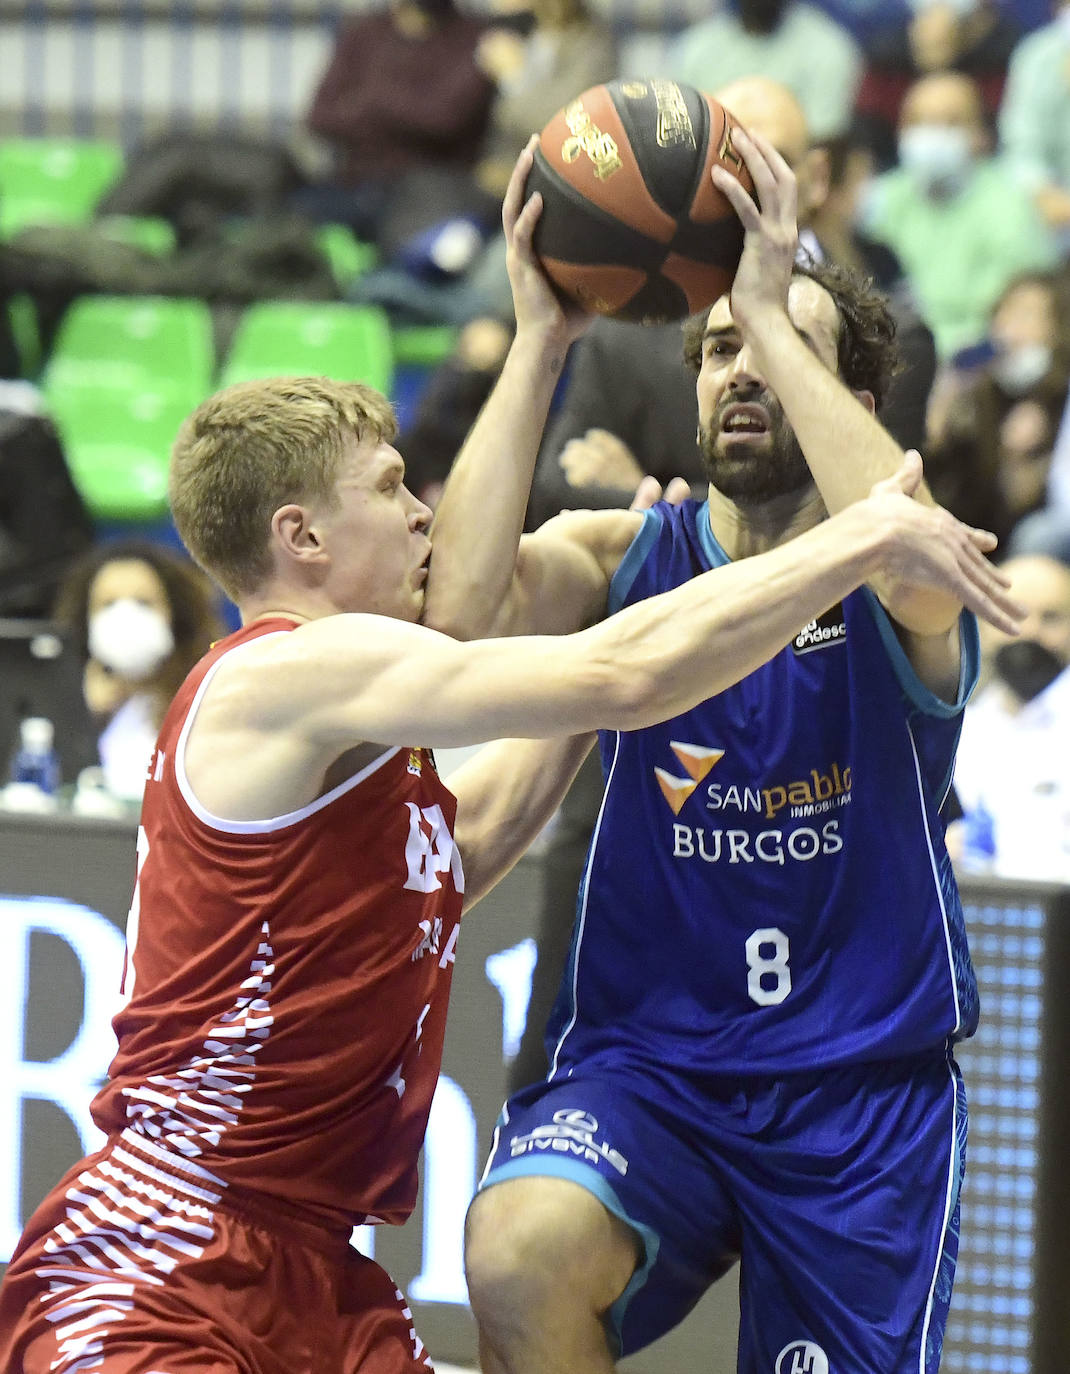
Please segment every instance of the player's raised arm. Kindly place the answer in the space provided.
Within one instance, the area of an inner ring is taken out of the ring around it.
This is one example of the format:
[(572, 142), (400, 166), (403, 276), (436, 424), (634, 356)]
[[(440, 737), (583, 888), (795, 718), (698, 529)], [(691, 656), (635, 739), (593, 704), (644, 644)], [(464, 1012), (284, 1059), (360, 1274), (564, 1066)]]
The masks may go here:
[(503, 226), (507, 242), (507, 263), (513, 294), (517, 330), (500, 376), (452, 468), (434, 520), (434, 561), (422, 622), (458, 637), (469, 638), (490, 632), (514, 594), (515, 565), (533, 473), (549, 406), (571, 342), (586, 328), (590, 315), (561, 304), (534, 258), (530, 241), (542, 202), (537, 195), (524, 202), (524, 186), (533, 161), (534, 137), (519, 157), (503, 202)]
[[(474, 753), (448, 780), (458, 802), (455, 838), (465, 857), (465, 909), (470, 908), (512, 868), (557, 810), (595, 738), (594, 734), (538, 740), (510, 739), (490, 743)], [(633, 513), (647, 509), (663, 498), (676, 506), (691, 495), (686, 483), (676, 478), (664, 488), (653, 476), (642, 480), (631, 505)]]
[[(742, 194), (734, 179), (715, 169), (714, 181), (733, 204), (745, 227), (745, 246), (730, 298), (732, 316), (753, 356), (754, 366), (783, 405), (826, 507), (832, 515), (863, 496), (879, 481), (893, 474), (903, 461), (903, 451), (874, 416), (874, 394), (861, 387), (854, 388), (849, 374), (841, 381), (819, 358), (821, 340), (799, 329), (788, 314), (788, 296), (804, 279), (793, 275), (796, 247), (796, 202), (794, 174), (770, 143), (758, 135), (739, 134), (738, 145), (753, 175), (759, 204)], [(961, 606), (947, 594), (883, 580), (875, 588), (891, 614), (904, 628), (921, 636), (946, 634), (954, 625)], [(924, 482), (918, 489), (916, 500), (933, 502)]]

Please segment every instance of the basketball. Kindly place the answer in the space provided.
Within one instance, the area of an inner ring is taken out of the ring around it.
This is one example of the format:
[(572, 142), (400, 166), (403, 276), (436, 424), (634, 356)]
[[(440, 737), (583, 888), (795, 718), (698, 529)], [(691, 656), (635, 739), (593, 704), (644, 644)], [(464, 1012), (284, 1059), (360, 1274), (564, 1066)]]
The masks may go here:
[(678, 319), (709, 306), (730, 287), (742, 251), (743, 228), (732, 205), (711, 182), (711, 169), (722, 165), (754, 196), (751, 177), (732, 141), (737, 122), (716, 100), (692, 87), (664, 79), (630, 79), (594, 86), (568, 103), (544, 126), (526, 191), (542, 193), (543, 208), (533, 236), (533, 247), (546, 273), (561, 293), (597, 313), (647, 324)]

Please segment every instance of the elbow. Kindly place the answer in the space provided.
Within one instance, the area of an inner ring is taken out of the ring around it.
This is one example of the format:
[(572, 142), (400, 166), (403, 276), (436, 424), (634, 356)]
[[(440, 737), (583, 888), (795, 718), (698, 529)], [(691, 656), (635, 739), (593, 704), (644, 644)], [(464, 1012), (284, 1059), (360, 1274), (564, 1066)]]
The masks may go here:
[(639, 666), (622, 666), (619, 662), (604, 665), (600, 683), (596, 684), (594, 700), (600, 702), (603, 715), (602, 725), (615, 730), (634, 731), (653, 725), (673, 714), (672, 705), (663, 680), (650, 670)]

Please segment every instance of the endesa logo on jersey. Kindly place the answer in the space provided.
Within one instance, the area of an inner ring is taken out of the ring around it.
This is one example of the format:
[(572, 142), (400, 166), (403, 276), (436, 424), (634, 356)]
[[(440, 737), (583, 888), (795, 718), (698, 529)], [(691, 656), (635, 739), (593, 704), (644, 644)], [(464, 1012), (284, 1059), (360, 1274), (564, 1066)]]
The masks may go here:
[[(798, 821), (832, 812), (851, 803), (851, 767), (835, 759), (821, 768), (810, 768), (806, 775), (760, 786), (719, 778), (698, 789), (726, 753), (723, 749), (671, 740), (670, 747), (688, 775), (681, 777), (659, 766), (653, 770), (664, 798), (674, 816), (679, 816), (686, 803), (698, 793), (690, 809), (745, 819), (750, 813), (757, 821)], [(787, 829), (723, 828), (679, 823), (673, 824), (673, 857), (707, 862), (750, 863), (758, 861), (783, 865), (789, 859), (807, 861), (821, 854), (834, 854), (844, 848), (837, 819), (830, 819), (818, 829), (802, 824)]]
[(801, 656), (819, 649), (824, 649), (845, 642), (847, 631), (841, 604), (836, 604), (816, 619), (809, 621), (790, 643), (795, 656)]

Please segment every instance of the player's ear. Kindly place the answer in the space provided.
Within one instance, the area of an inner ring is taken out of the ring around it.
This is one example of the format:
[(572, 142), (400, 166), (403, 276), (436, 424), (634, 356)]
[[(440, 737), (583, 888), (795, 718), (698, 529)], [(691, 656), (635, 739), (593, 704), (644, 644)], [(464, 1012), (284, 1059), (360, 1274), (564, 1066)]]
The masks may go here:
[(316, 525), (307, 509), (296, 503), (289, 503), (275, 510), (271, 522), (272, 539), (285, 555), (292, 559), (302, 562), (316, 561), (325, 556), (325, 550)]
[(874, 396), (872, 392), (865, 389), (860, 389), (852, 392), (870, 414), (875, 416), (876, 412), (876, 404)]

